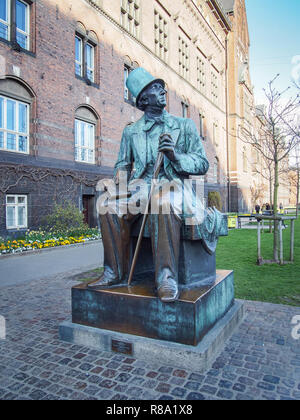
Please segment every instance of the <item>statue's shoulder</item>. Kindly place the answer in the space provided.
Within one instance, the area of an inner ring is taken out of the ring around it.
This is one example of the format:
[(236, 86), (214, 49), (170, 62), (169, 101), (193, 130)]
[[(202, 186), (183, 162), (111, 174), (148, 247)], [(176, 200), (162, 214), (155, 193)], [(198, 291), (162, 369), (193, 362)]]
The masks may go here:
[(175, 116), (170, 114), (168, 114), (168, 118), (170, 122), (175, 123), (177, 126), (182, 127), (193, 127), (195, 124), (193, 120), (189, 118)]
[(124, 134), (129, 135), (138, 132), (142, 127), (144, 123), (144, 117), (143, 117), (138, 120), (139, 121), (134, 122), (130, 122), (125, 126), (124, 130)]

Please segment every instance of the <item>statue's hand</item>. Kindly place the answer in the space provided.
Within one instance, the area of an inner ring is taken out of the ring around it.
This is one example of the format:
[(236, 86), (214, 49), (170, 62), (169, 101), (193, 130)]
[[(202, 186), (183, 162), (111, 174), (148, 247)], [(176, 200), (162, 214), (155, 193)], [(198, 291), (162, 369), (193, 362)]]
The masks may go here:
[(114, 177), (114, 183), (117, 185), (119, 185), (119, 181), (120, 181), (119, 177), (120, 173), (120, 170), (117, 170), (116, 175)]
[(170, 161), (176, 161), (177, 159), (175, 149), (175, 145), (174, 140), (173, 140), (171, 135), (167, 133), (164, 133), (160, 136), (159, 141), (159, 146), (158, 151), (164, 153)]

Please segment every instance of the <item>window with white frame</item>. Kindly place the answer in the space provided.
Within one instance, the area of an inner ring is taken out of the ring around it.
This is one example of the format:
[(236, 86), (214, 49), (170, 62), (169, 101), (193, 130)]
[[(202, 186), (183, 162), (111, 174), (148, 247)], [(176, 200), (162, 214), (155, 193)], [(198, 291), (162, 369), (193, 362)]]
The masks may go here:
[(213, 144), (214, 146), (218, 146), (219, 142), (219, 133), (218, 124), (219, 123), (215, 122), (213, 124)]
[(95, 55), (94, 50), (94, 46), (91, 44), (87, 42), (85, 47), (86, 57), (86, 78), (92, 82), (94, 82), (94, 59)]
[(0, 95), (0, 150), (3, 150), (29, 154), (29, 105), (25, 103), (6, 97)]
[(126, 83), (129, 75), (132, 70), (133, 69), (126, 64), (124, 64), (124, 98), (126, 101), (133, 102), (133, 98), (128, 88), (127, 87)]
[(79, 33), (75, 35), (75, 73), (76, 75), (85, 79), (93, 83), (95, 82), (95, 44), (84, 36)]
[(28, 227), (27, 214), (27, 195), (6, 195), (6, 225), (7, 229), (24, 229)]
[(78, 36), (76, 36), (75, 39), (75, 74), (81, 77), (83, 76), (83, 47), (82, 49), (83, 40)]
[(200, 135), (204, 141), (205, 138), (204, 135), (204, 118), (205, 118), (203, 113), (199, 113), (199, 129)]
[(29, 41), (30, 35), (29, 31), (30, 23), (30, 10), (29, 12), (30, 7), (29, 4), (19, 0), (16, 0), (16, 40), (21, 47), (28, 50), (29, 48)]
[(30, 5), (28, 2), (19, 0), (0, 0), (0, 37), (8, 41), (14, 41), (18, 43), (21, 48), (28, 50), (30, 49)]
[(76, 119), (75, 122), (75, 160), (78, 162), (88, 163), (91, 164), (95, 164), (95, 125), (91, 123), (84, 121)]
[(181, 103), (182, 109), (182, 117), (184, 118), (188, 118), (189, 116), (189, 104), (185, 102), (183, 102)]

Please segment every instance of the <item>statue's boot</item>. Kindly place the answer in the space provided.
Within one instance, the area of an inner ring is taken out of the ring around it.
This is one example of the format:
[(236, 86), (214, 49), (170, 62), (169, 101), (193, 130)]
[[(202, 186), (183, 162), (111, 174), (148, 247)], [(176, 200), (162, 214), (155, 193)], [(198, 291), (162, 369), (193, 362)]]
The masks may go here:
[(115, 285), (120, 283), (119, 278), (118, 278), (113, 275), (115, 274), (109, 271), (111, 270), (105, 270), (101, 277), (95, 282), (88, 284), (88, 288), (93, 289), (97, 289), (101, 287), (110, 286)]
[(161, 301), (166, 303), (175, 302), (179, 297), (179, 293), (177, 281), (172, 278), (172, 277), (168, 276), (168, 273), (164, 273), (163, 279), (159, 282), (159, 285), (157, 285), (157, 290), (158, 296)]

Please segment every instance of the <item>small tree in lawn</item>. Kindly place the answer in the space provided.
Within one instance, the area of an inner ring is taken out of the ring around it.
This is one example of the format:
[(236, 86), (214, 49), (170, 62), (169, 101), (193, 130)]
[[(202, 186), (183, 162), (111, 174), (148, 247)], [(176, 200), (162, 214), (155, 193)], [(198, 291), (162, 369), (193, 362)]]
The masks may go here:
[(287, 90), (280, 92), (274, 86), (275, 81), (279, 75), (277, 75), (273, 80), (269, 82), (268, 88), (264, 90), (266, 99), (266, 103), (264, 107), (260, 109), (261, 116), (260, 117), (261, 125), (258, 131), (258, 135), (256, 131), (251, 131), (244, 127), (241, 128), (239, 136), (242, 141), (249, 144), (257, 150), (273, 170), (273, 190), (274, 226), (273, 256), (274, 261), (278, 262), (279, 240), (278, 233), (278, 220), (275, 219), (278, 215), (278, 192), (280, 184), (280, 169), (284, 162), (300, 142), (299, 126), (296, 118), (300, 103), (300, 94), (287, 100), (283, 99)]

